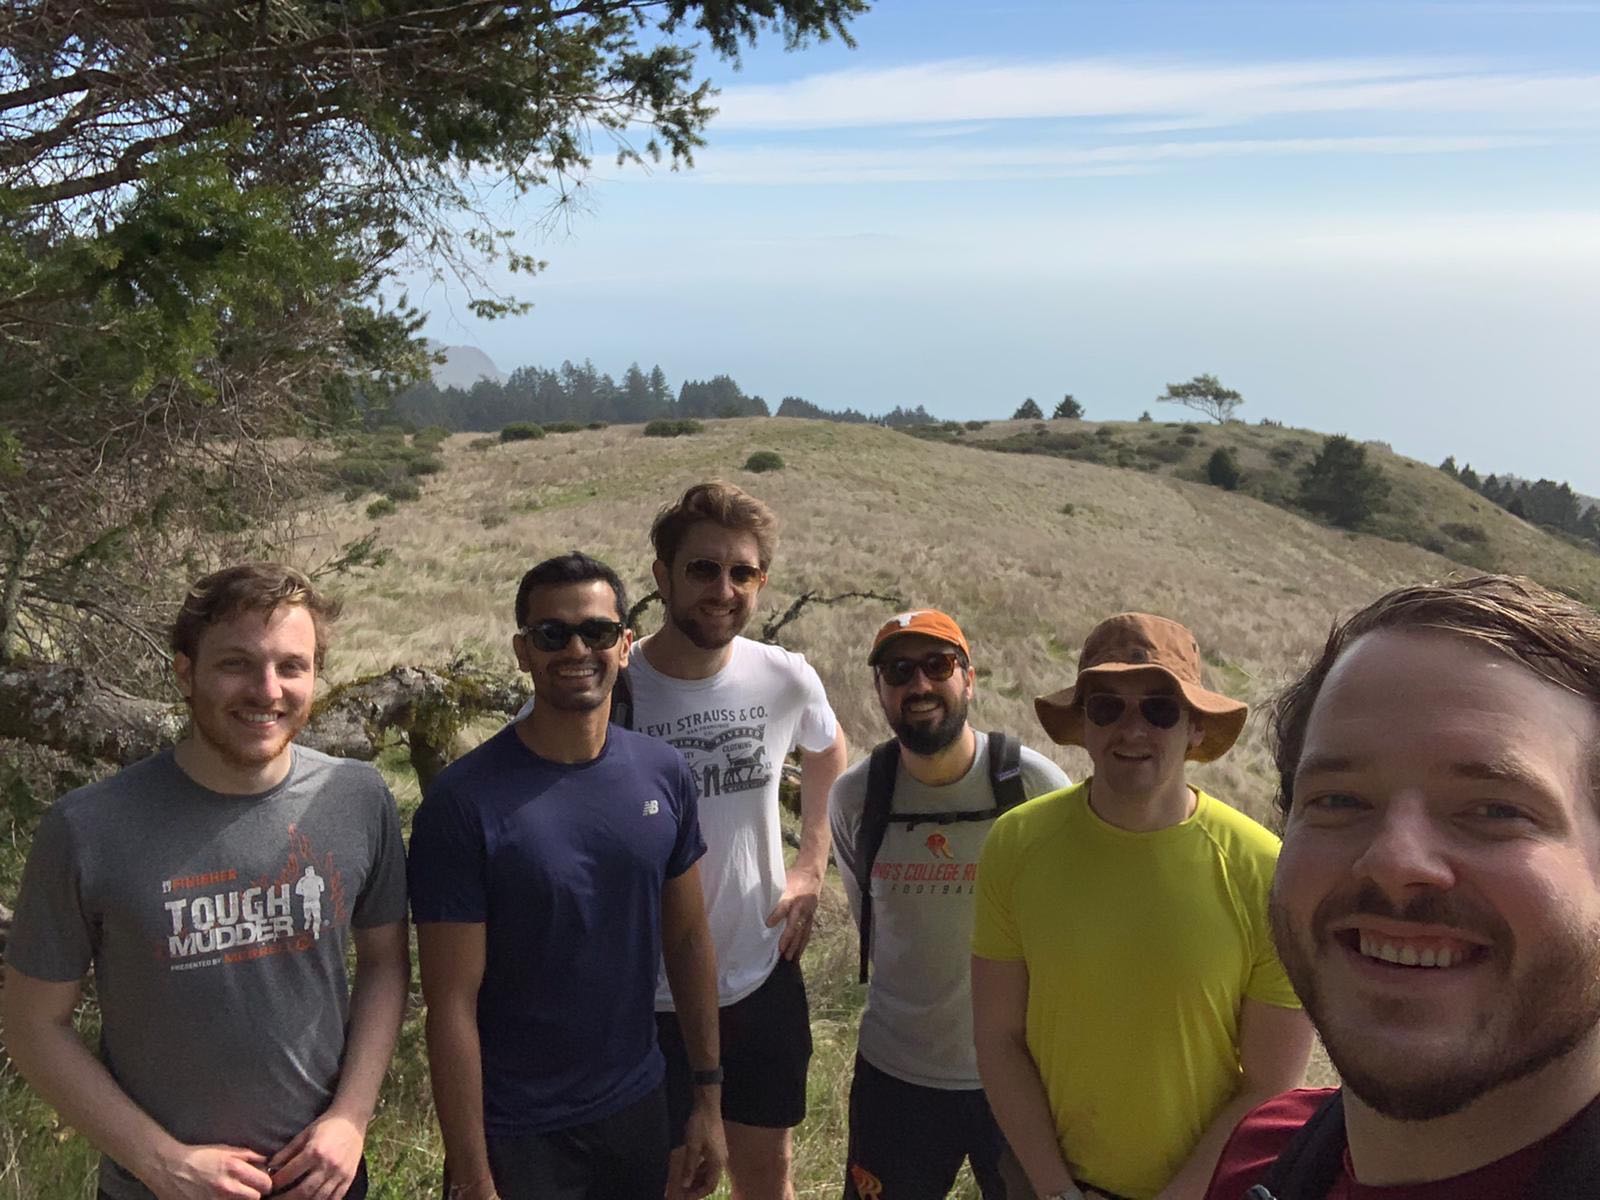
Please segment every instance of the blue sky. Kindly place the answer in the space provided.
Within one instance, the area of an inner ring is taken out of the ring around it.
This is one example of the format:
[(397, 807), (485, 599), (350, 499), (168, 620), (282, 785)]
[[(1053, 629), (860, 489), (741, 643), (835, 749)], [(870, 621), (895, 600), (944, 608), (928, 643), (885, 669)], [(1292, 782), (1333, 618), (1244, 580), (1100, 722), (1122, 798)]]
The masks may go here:
[(1600, 3), (1330, 2), (1211, 3), (883, 0), (855, 26), (856, 50), (832, 43), (789, 54), (772, 38), (733, 67), (706, 58), (721, 109), (692, 170), (616, 168), (602, 143), (579, 211), (551, 230), (536, 201), (505, 213), (548, 270), (507, 285), (535, 307), (523, 318), (478, 322), (455, 281), (411, 281), (436, 341), (480, 346), (504, 369), (586, 358), (616, 376), (632, 361), (661, 365), (673, 382), (725, 372), (775, 405), (784, 394), (871, 411), (921, 403), (941, 417), (1006, 417), (1028, 395), (1048, 409), (1069, 391), (1098, 419), (1178, 414), (1154, 402), (1167, 383), (1212, 371), (1247, 398), (1240, 415), (1391, 442), (1399, 452), (1533, 477), (1547, 475), (1600, 491)]

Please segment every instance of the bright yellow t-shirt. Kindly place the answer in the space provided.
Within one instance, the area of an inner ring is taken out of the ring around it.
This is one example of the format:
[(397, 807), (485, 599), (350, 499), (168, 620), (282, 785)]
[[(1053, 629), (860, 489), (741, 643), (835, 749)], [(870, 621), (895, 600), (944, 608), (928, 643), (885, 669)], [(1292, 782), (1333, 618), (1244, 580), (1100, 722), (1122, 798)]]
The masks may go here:
[(974, 953), (989, 960), (1025, 961), (1029, 971), (1026, 1039), (1047, 1091), (1064, 1157), (1076, 1180), (1139, 1200), (1154, 1196), (1171, 1180), (1219, 1109), (1231, 1099), (1242, 1077), (1237, 1053), (1240, 1007), (1244, 997), (1283, 1007), (1300, 1007), (1271, 944), (1266, 905), (1280, 841), (1261, 825), (1203, 792), (1187, 821), (1147, 834), (1119, 830), (1093, 814), (1086, 783), (1035, 798), (998, 819), (980, 859)]

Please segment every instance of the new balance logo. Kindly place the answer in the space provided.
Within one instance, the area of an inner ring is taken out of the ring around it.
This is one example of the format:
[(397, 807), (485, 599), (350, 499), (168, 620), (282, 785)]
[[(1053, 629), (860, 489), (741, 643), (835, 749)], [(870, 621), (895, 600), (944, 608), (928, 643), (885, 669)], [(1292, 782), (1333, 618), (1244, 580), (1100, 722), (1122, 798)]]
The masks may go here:
[(646, 800), (643, 806), (643, 815), (647, 816), (656, 815), (659, 811), (659, 801), (655, 799)]

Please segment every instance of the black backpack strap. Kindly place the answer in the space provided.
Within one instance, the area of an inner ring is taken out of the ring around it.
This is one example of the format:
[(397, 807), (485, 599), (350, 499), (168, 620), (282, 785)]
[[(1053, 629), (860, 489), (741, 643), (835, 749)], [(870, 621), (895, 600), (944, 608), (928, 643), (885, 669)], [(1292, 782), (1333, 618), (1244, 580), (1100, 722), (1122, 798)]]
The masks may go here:
[(611, 695), (610, 722), (629, 730), (634, 730), (634, 709), (632, 691), (626, 667), (619, 669)]
[(874, 748), (869, 761), (866, 792), (858, 833), (855, 878), (860, 901), (859, 948), (859, 982), (865, 984), (868, 978), (872, 913), (871, 880), (872, 870), (888, 826), (900, 754), (899, 741), (891, 739)]
[[(1272, 1200), (1325, 1200), (1341, 1172), (1346, 1145), (1342, 1090), (1338, 1090), (1321, 1105), (1294, 1136), (1269, 1170), (1265, 1185)], [(1259, 1196), (1259, 1191), (1252, 1188), (1251, 1196)]]
[(1021, 770), (1021, 741), (1000, 731), (991, 731), (988, 735), (988, 767), (991, 789), (998, 813), (1003, 813), (1027, 800)]
[(1575, 1200), (1593, 1197), (1600, 1174), (1600, 1098), (1596, 1098), (1551, 1139), (1542, 1164), (1537, 1172), (1530, 1194), (1551, 1200)]

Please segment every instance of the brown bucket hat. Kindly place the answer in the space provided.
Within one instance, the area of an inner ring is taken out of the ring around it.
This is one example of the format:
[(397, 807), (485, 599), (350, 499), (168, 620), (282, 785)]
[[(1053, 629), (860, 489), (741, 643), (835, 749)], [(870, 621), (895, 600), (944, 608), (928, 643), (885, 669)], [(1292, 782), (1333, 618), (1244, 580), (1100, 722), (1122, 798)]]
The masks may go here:
[(1089, 633), (1080, 656), (1078, 676), (1071, 687), (1034, 700), (1039, 720), (1050, 737), (1059, 744), (1083, 746), (1084, 709), (1082, 704), (1084, 681), (1094, 675), (1110, 675), (1152, 670), (1162, 672), (1178, 686), (1187, 705), (1197, 714), (1204, 730), (1203, 740), (1186, 755), (1196, 761), (1209, 762), (1225, 754), (1242, 732), (1248, 713), (1248, 705), (1203, 687), (1199, 645), (1189, 629), (1170, 619), (1143, 613), (1123, 613), (1104, 620)]

